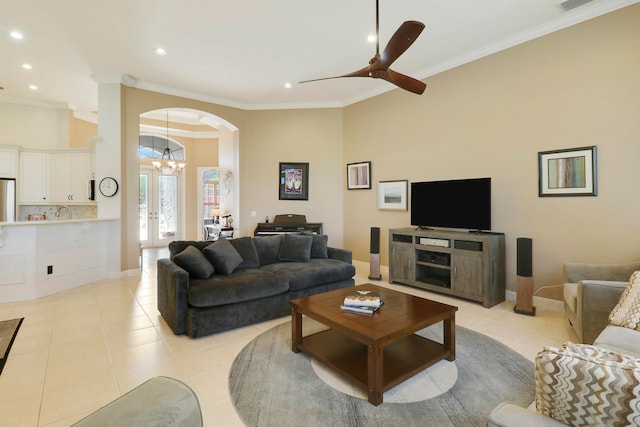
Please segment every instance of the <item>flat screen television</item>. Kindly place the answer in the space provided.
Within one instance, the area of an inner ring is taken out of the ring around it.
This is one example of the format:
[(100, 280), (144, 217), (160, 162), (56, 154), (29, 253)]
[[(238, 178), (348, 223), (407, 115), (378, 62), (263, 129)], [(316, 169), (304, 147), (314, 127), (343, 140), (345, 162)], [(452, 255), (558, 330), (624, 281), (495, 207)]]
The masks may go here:
[(473, 230), (491, 230), (491, 178), (477, 178), (473, 179), (420, 182), (411, 182), (411, 225), (423, 228), (437, 227), (446, 228), (457, 228)]

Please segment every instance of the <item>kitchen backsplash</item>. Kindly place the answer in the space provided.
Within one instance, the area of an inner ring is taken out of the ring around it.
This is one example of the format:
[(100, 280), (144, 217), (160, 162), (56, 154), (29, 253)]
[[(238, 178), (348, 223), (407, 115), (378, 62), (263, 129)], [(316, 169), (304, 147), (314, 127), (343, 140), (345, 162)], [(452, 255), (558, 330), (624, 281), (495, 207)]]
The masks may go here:
[[(62, 207), (61, 205), (44, 206), (34, 205), (20, 205), (17, 221), (28, 221), (30, 215), (34, 218), (41, 218), (52, 221), (74, 219), (93, 219), (97, 218), (97, 205), (71, 205)], [(59, 212), (58, 216), (55, 215)]]

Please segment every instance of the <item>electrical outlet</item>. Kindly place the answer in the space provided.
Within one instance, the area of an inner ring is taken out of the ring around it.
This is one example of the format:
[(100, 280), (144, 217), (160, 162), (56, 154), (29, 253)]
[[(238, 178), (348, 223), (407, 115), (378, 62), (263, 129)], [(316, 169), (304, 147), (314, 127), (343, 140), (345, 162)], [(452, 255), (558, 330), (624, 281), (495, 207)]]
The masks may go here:
[(255, 211), (251, 211), (250, 214), (251, 217), (255, 217), (257, 216), (257, 212)]
[(48, 275), (53, 274), (53, 267), (52, 265), (48, 265), (47, 268), (47, 273)]

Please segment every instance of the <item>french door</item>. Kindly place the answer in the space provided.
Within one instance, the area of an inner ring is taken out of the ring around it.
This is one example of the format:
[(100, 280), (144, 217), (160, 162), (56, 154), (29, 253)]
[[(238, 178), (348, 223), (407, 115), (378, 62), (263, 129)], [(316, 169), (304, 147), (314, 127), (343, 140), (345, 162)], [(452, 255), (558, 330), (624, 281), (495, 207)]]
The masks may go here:
[(179, 231), (179, 176), (173, 175), (166, 175), (154, 169), (145, 169), (141, 168), (139, 178), (139, 221), (140, 243), (145, 247), (158, 247), (165, 246), (172, 241), (180, 238)]

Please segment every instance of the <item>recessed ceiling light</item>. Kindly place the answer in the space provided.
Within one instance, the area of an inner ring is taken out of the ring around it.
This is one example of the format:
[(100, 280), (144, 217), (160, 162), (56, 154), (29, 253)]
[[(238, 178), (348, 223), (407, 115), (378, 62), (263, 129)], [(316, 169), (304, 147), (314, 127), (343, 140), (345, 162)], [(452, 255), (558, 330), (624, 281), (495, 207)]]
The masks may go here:
[(32, 84), (32, 85), (29, 86), (29, 89), (33, 91), (34, 91), (38, 90), (38, 86)]
[(22, 68), (26, 70), (31, 70), (32, 68), (33, 67), (29, 64), (27, 63), (23, 63), (25, 64), (22, 64)]
[(284, 84), (284, 88), (289, 89), (293, 88), (292, 87), (292, 84), (287, 82), (287, 83)]
[(370, 43), (374, 43), (376, 40), (376, 35), (372, 34), (367, 37), (367, 41)]
[(167, 51), (163, 48), (161, 47), (159, 47), (154, 50), (154, 53), (160, 56), (164, 56), (167, 55)]
[(21, 32), (17, 31), (11, 31), (10, 33), (10, 37), (17, 40), (21, 40), (24, 39), (24, 35)]

